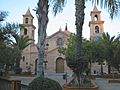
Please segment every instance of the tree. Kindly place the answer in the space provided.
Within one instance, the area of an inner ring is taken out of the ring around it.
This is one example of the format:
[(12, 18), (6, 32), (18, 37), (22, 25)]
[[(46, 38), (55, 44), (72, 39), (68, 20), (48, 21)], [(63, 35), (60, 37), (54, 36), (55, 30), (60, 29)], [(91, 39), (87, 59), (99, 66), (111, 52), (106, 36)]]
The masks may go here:
[[(82, 45), (81, 47), (82, 43), (82, 29), (84, 22), (84, 18), (85, 12), (84, 14), (85, 4), (85, 0), (75, 0), (75, 7), (76, 13), (75, 11), (76, 21), (75, 23), (76, 27), (76, 32), (77, 34), (76, 39), (77, 37), (76, 42), (76, 57), (75, 61), (81, 63), (79, 62), (83, 62), (84, 61), (80, 58), (82, 57), (81, 53), (81, 49)], [(106, 0), (108, 1), (104, 0), (106, 1), (102, 0), (92, 0), (93, 4), (94, 2), (98, 4), (100, 3), (101, 6), (105, 6), (105, 8), (107, 8), (109, 10), (111, 18), (113, 18), (113, 15), (116, 14), (117, 14), (119, 6), (119, 0), (113, 0), (115, 1), (111, 0)], [(80, 69), (79, 71), (78, 69), (78, 73), (80, 73), (76, 75), (78, 75), (78, 81), (80, 81), (80, 77), (82, 77)], [(62, 1), (60, 2), (61, 1), (59, 0), (58, 0), (59, 2), (57, 3), (60, 3), (65, 1), (67, 0), (61, 0)], [(79, 84), (80, 86), (80, 83)]]
[(0, 43), (2, 43), (9, 38), (7, 37), (6, 33), (7, 34), (6, 30), (4, 30), (5, 25), (4, 27), (2, 24), (2, 23), (7, 16), (7, 12), (1, 11), (0, 12)]
[(4, 11), (0, 11), (0, 22), (5, 21), (3, 20), (7, 17), (8, 13)]
[(120, 36), (118, 34), (118, 36), (114, 41), (113, 53), (114, 52), (112, 63), (111, 63), (113, 67), (117, 69), (118, 71), (119, 72), (120, 72), (120, 68), (119, 70), (120, 64), (120, 59), (119, 61), (120, 55)]
[(94, 53), (95, 55), (94, 43), (96, 43), (85, 39), (83, 39), (82, 44), (82, 54), (85, 59), (88, 63), (88, 67), (86, 72), (87, 72), (88, 75), (90, 73), (91, 75), (91, 71), (92, 63), (96, 62), (95, 56)]
[(43, 75), (44, 77), (44, 73), (43, 66), (44, 58), (45, 54), (44, 56), (45, 52), (45, 43), (46, 35), (46, 31), (48, 20), (48, 6), (49, 8), (48, 4), (48, 0), (39, 0), (38, 5), (37, 3), (38, 7), (36, 11), (37, 16), (38, 20), (38, 48), (37, 46), (38, 50), (38, 63), (37, 67), (38, 65), (37, 70), (37, 74), (38, 76)]
[(29, 39), (28, 35), (27, 37), (23, 36), (19, 36), (17, 32), (19, 31), (19, 25), (14, 23), (11, 23), (13, 24), (7, 22), (3, 25), (2, 23), (5, 19), (7, 15), (7, 12), (0, 12), (0, 52), (1, 50), (0, 55), (0, 63), (2, 66), (6, 65), (6, 67), (10, 67), (8, 66), (10, 65), (14, 66), (15, 63), (17, 68), (18, 67), (19, 68), (21, 56), (22, 54), (22, 50), (27, 47), (27, 46), (32, 43), (30, 43), (31, 39)]
[(12, 36), (14, 37), (15, 41), (14, 43), (12, 40), (12, 45), (13, 47), (16, 51), (16, 58), (15, 63), (17, 68), (20, 68), (20, 61), (22, 56), (22, 52), (27, 46), (31, 44), (30, 40), (31, 41), (32, 40), (28, 38), (30, 37), (26, 36), (20, 36), (17, 34), (13, 34)]
[(74, 60), (75, 60), (75, 48), (74, 50), (75, 46), (75, 34), (72, 33), (69, 37), (66, 44), (66, 47), (60, 47), (58, 50), (58, 52), (64, 55), (65, 55), (65, 59), (69, 68), (70, 68), (74, 71), (72, 72), (75, 72), (75, 68), (76, 68), (75, 64), (76, 64)]
[(111, 65), (114, 58), (113, 59), (114, 55), (114, 49), (115, 47), (114, 42), (115, 36), (111, 37), (110, 36), (108, 33), (104, 33), (102, 39), (102, 43), (104, 44), (105, 48), (105, 58), (108, 64), (108, 72), (110, 75), (111, 69)]
[(3, 66), (5, 65), (6, 67), (6, 71), (8, 66), (9, 68), (9, 66), (14, 64), (15, 58), (15, 50), (10, 44), (12, 43), (10, 42), (12, 39), (12, 35), (11, 34), (16, 31), (14, 31), (18, 26), (19, 25), (12, 23), (13, 24), (7, 23), (6, 22), (3, 26), (3, 22), (4, 22), (7, 15), (7, 12), (1, 11), (0, 12), (0, 65)]
[(0, 64), (1, 68), (4, 68), (6, 73), (7, 73), (8, 70), (12, 70), (10, 69), (14, 67), (14, 66), (17, 54), (15, 53), (17, 53), (15, 48), (12, 48), (11, 46), (3, 44), (1, 44), (0, 47), (0, 52), (1, 50), (0, 55)]
[(55, 16), (58, 11), (60, 12), (62, 9), (63, 4), (64, 6), (64, 0), (39, 0), (39, 2), (37, 4), (38, 7), (37, 8), (35, 11), (36, 11), (36, 13), (38, 20), (38, 54), (39, 52), (38, 57), (38, 66), (37, 64), (38, 68), (37, 66), (38, 70), (37, 68), (37, 74), (38, 76), (43, 75), (44, 76), (43, 64), (45, 51), (45, 43), (46, 35), (46, 31), (48, 20), (48, 11), (49, 5), (47, 4), (52, 3), (53, 3), (53, 11), (55, 12)]
[(101, 68), (101, 74), (103, 74), (103, 66), (105, 59), (106, 55), (105, 57), (105, 47), (103, 43), (102, 44), (101, 40), (97, 40), (99, 41), (95, 41), (93, 45), (94, 49), (94, 52), (93, 57), (95, 57), (95, 61), (99, 64), (100, 64)]
[[(44, 53), (45, 42), (46, 34), (46, 29), (48, 21), (48, 1), (50, 0), (39, 0), (38, 4), (38, 8), (36, 12), (38, 16), (38, 53), (39, 51), (38, 60), (39, 61), (38, 68), (38, 74), (44, 75), (43, 74), (43, 69)], [(76, 13), (75, 11), (76, 21), (75, 23), (76, 27), (76, 32), (77, 34), (76, 39), (77, 37), (76, 42), (76, 57), (75, 62), (79, 62), (79, 64), (84, 61), (81, 58), (81, 53), (82, 37), (82, 30), (84, 22), (84, 18), (85, 12), (84, 14), (85, 5), (85, 1), (87, 0), (75, 0), (75, 7)], [(116, 15), (119, 10), (119, 0), (92, 0), (92, 2), (96, 2), (98, 4), (100, 3), (101, 6), (104, 6), (109, 10), (110, 14), (110, 15), (112, 18), (115, 13)], [(55, 16), (58, 11), (60, 12), (63, 8), (66, 0), (52, 0), (54, 4), (53, 7), (53, 11), (55, 12)], [(79, 85), (83, 83), (80, 83), (80, 77), (82, 80), (81, 76), (82, 78), (81, 68), (80, 71), (79, 69), (77, 73), (79, 84)]]

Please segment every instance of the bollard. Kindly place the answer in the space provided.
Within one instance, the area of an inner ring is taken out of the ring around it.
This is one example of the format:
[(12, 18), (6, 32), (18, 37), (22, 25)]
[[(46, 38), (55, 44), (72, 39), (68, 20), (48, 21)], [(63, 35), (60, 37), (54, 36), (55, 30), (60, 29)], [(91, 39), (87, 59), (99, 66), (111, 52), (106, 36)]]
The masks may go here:
[(15, 90), (15, 82), (16, 81), (12, 80), (12, 90)]

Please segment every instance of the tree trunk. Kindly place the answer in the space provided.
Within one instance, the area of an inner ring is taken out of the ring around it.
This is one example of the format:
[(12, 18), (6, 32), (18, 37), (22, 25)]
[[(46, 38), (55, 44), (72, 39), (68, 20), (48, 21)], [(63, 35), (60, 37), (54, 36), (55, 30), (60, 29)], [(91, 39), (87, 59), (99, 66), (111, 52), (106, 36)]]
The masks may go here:
[(46, 31), (48, 20), (48, 6), (49, 8), (48, 4), (48, 0), (39, 0), (38, 4), (38, 8), (36, 12), (38, 20), (38, 59), (37, 72), (37, 76), (42, 76), (40, 75), (44, 76), (44, 71), (43, 64), (44, 60), (45, 48), (45, 43), (46, 35)]
[(91, 70), (92, 66), (91, 59), (90, 61), (90, 76), (91, 74)]
[[(76, 13), (75, 11), (76, 21), (75, 23), (76, 27), (76, 49), (75, 47), (76, 51), (76, 62), (78, 65), (78, 66), (83, 64), (79, 64), (81, 63), (81, 52), (82, 38), (82, 32), (84, 21), (84, 17), (85, 13), (84, 15), (85, 4), (85, 0), (75, 0), (75, 5)], [(83, 79), (82, 78), (82, 71), (80, 67), (83, 67), (81, 66), (79, 67), (78, 68), (78, 72), (79, 70), (77, 77), (78, 75), (78, 83), (80, 87), (80, 84), (83, 84), (79, 82), (83, 82), (79, 80)], [(79, 63), (77, 63), (78, 61)]]
[(103, 67), (102, 63), (100, 63), (101, 67), (101, 74), (103, 74)]
[(108, 65), (108, 74), (112, 73), (111, 72), (111, 67), (112, 66)]

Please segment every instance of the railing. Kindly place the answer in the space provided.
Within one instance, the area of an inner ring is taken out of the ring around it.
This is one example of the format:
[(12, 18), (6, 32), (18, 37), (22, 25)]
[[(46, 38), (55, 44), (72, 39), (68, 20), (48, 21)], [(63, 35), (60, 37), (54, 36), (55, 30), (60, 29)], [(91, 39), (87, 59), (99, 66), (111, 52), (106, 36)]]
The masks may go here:
[(13, 80), (11, 81), (5, 78), (1, 77), (0, 78), (0, 90), (28, 90), (28, 86), (26, 85), (21, 84), (21, 81), (17, 80)]

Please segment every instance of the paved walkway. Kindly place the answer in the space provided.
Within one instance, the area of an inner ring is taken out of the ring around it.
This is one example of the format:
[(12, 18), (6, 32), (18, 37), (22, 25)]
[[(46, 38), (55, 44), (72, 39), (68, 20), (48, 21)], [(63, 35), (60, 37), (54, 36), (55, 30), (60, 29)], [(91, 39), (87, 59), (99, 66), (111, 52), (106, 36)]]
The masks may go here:
[[(120, 83), (108, 83), (108, 79), (109, 81), (110, 79), (101, 78), (97, 78), (96, 81), (96, 82), (100, 89), (98, 90), (120, 90)], [(50, 74), (46, 74), (45, 76), (54, 80), (55, 80), (61, 84), (61, 86), (66, 83), (66, 80), (63, 80), (63, 73), (59, 74), (55, 74), (51, 73)], [(11, 80), (21, 80), (21, 83), (27, 85), (36, 77), (22, 77), (14, 76), (9, 79)], [(70, 77), (69, 75), (68, 78)], [(119, 78), (119, 80), (120, 80), (120, 79)]]
[[(112, 80), (112, 79), (98, 78), (97, 77), (96, 82), (100, 89), (98, 90), (120, 90), (120, 83), (108, 83), (108, 80)], [(119, 80), (120, 80), (120, 79), (119, 78)]]
[[(57, 73), (59, 74), (55, 73), (48, 73), (50, 74), (45, 74), (45, 77), (51, 78), (51, 79), (55, 80), (60, 83), (61, 86), (65, 84), (66, 84), (66, 80), (63, 80), (63, 75), (66, 73)], [(32, 80), (36, 78), (37, 77), (24, 77), (16, 76), (12, 76), (11, 75), (10, 80), (20, 80), (22, 84), (26, 85), (30, 85), (29, 84)], [(70, 75), (69, 74), (67, 78), (69, 79), (67, 80), (70, 80)], [(68, 82), (69, 82), (70, 81), (68, 81)]]

